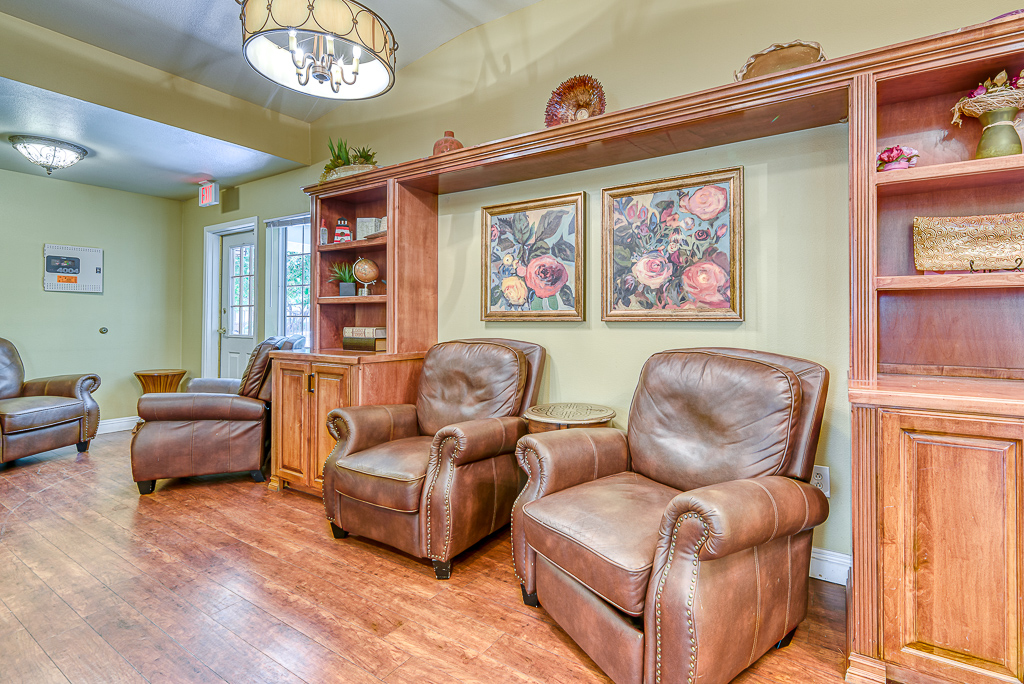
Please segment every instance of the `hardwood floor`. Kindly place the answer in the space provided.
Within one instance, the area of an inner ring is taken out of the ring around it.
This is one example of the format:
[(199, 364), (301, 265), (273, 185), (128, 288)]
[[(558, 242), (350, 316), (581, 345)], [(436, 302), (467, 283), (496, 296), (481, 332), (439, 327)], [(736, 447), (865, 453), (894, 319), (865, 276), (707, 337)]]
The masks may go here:
[[(332, 540), (319, 499), (292, 492), (274, 493), (240, 475), (159, 481), (154, 495), (141, 497), (131, 479), (128, 455), (129, 432), (98, 436), (89, 454), (79, 456), (72, 447), (0, 466), (0, 679), (7, 683), (90, 682), (227, 682), (250, 683), (313, 682), (446, 684), (452, 682), (582, 683), (610, 681), (541, 610), (523, 606), (512, 570), (508, 532), (502, 532), (456, 559), (451, 581), (436, 582), (430, 565), (358, 538)], [(765, 655), (736, 682), (841, 682), (845, 620), (843, 588), (812, 580), (810, 614), (788, 648)]]

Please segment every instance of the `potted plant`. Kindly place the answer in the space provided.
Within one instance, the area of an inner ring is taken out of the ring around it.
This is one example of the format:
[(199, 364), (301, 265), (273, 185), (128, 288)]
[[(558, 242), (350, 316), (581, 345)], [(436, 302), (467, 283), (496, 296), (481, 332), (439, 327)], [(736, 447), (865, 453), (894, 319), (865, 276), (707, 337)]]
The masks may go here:
[(339, 287), (339, 296), (343, 297), (356, 295), (356, 284), (352, 264), (348, 262), (339, 262), (331, 265), (329, 269), (329, 282), (337, 282)]
[(377, 168), (375, 154), (368, 146), (360, 147), (349, 147), (346, 141), (342, 138), (336, 143), (329, 137), (328, 144), (331, 155), (320, 178), (320, 183), (336, 178)]

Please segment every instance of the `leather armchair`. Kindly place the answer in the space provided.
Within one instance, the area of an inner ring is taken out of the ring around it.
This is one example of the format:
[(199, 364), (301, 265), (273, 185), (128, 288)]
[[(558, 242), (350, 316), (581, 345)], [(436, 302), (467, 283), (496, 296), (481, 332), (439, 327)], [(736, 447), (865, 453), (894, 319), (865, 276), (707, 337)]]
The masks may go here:
[(264, 481), (263, 469), (269, 451), (268, 409), (271, 396), (271, 350), (304, 348), (305, 338), (299, 334), (289, 337), (272, 337), (259, 344), (253, 352), (241, 379), (201, 378), (191, 380), (185, 393), (146, 393), (138, 401), (139, 423), (135, 426), (131, 447), (132, 474), (141, 494), (153, 493), (156, 479), (248, 471), (256, 482)]
[(633, 398), (627, 433), (607, 427), (532, 434), (519, 441), (516, 458), (530, 478), (513, 511), (513, 556), (525, 603), (543, 608), (617, 684), (696, 682), (718, 684), (730, 681), (774, 645), (785, 646), (806, 614), (812, 528), (827, 519), (828, 505), (824, 495), (810, 483), (828, 384), (828, 371), (817, 363), (768, 353), (735, 349), (695, 349), (661, 352), (647, 360)]
[(437, 579), (449, 579), (452, 558), (506, 524), (521, 483), (514, 453), (517, 440), (527, 432), (522, 413), (535, 403), (546, 354), (540, 345), (504, 339), (456, 340), (436, 345), (426, 353), (415, 405), (366, 406), (336, 409), (328, 415), (328, 428), (338, 442), (324, 467), (324, 504), (334, 537), (343, 538), (351, 533), (381, 541), (417, 557), (431, 559)]
[(90, 442), (96, 436), (99, 420), (99, 408), (91, 393), (100, 386), (100, 377), (94, 374), (53, 376), (25, 381), (23, 364), (17, 349), (10, 341), (0, 338), (0, 464), (23, 457), (74, 444), (80, 453), (88, 451)]

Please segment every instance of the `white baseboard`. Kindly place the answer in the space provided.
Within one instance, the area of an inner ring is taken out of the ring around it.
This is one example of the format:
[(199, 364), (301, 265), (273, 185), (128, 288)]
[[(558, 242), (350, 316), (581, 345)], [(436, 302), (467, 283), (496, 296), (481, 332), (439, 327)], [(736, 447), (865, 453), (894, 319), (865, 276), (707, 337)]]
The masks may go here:
[(822, 580), (831, 583), (846, 586), (848, 573), (852, 566), (852, 555), (840, 553), (818, 548), (812, 548), (810, 567), (810, 577)]
[(128, 431), (134, 428), (139, 419), (138, 416), (130, 416), (128, 417), (100, 420), (96, 434), (104, 434), (123, 431)]

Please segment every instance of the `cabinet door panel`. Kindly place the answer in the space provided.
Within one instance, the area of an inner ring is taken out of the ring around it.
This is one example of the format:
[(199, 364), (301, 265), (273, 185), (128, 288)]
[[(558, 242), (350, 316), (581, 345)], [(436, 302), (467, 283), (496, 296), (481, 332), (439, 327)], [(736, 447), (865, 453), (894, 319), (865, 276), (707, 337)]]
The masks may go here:
[(1021, 648), (1020, 585), (1022, 515), (1020, 511), (1024, 425), (1020, 421), (905, 412), (884, 412), (882, 420), (883, 458), (882, 468), (884, 611), (884, 659), (926, 673), (968, 683), (1021, 681), (1024, 676)]
[(308, 383), (310, 364), (275, 360), (274, 367), (272, 410), (272, 432), (274, 461), (273, 466), (274, 474), (292, 481), (305, 482), (309, 457), (309, 439), (302, 426), (308, 425), (309, 402)]
[(310, 428), (313, 434), (311, 459), (307, 483), (311, 486), (323, 489), (323, 465), (337, 443), (326, 427), (327, 416), (333, 409), (350, 406), (350, 370), (348, 366), (323, 364), (313, 364), (312, 368), (315, 378), (314, 382), (315, 390), (312, 407), (314, 421)]

